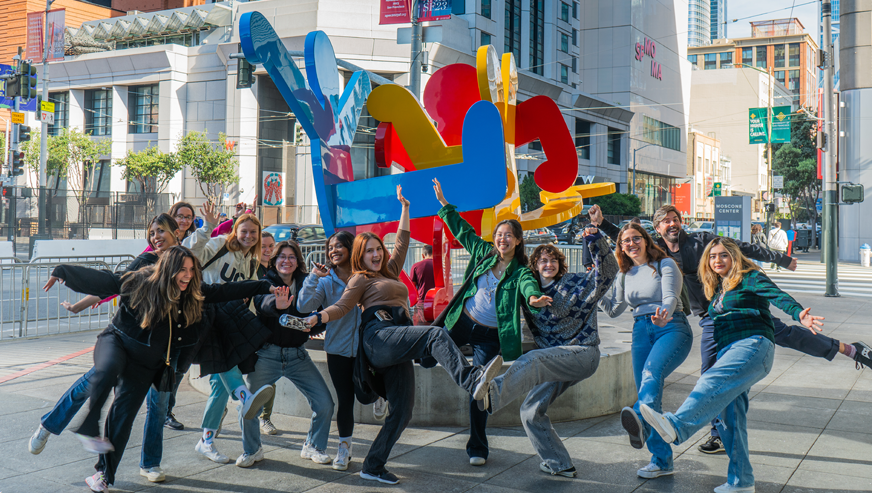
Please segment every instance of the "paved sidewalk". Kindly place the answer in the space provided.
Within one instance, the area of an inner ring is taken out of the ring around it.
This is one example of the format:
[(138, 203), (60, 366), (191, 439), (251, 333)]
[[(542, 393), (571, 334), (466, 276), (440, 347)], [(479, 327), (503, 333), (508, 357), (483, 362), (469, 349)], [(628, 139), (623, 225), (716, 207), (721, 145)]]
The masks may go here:
[[(354, 460), (346, 473), (300, 459), (299, 452), (309, 420), (273, 416), (281, 434), (264, 438), (266, 460), (249, 469), (213, 464), (192, 450), (202, 431), (198, 428), (206, 397), (185, 384), (180, 390), (176, 416), (190, 428), (181, 432), (166, 430), (163, 466), (168, 475), (167, 482), (154, 486), (137, 474), (144, 412), (138, 419), (112, 491), (183, 492), (368, 492), (372, 491), (509, 493), (522, 491), (575, 492), (708, 492), (725, 481), (727, 457), (705, 455), (695, 450), (706, 434), (704, 430), (676, 449), (675, 476), (649, 480), (638, 479), (634, 471), (648, 463), (648, 452), (632, 449), (616, 415), (556, 424), (580, 474), (575, 480), (548, 476), (538, 470), (538, 459), (520, 427), (489, 429), (492, 450), (486, 467), (469, 467), (464, 449), (468, 431), (463, 428), (409, 428), (401, 438), (387, 466), (402, 479), (396, 487), (362, 481), (356, 473), (378, 426), (356, 425)], [(872, 491), (872, 380), (868, 370), (856, 371), (853, 362), (839, 354), (832, 363), (779, 348), (771, 374), (754, 388), (749, 417), (750, 442), (758, 492), (809, 492)], [(84, 477), (93, 473), (94, 455), (85, 453), (70, 431), (50, 439), (44, 452), (37, 457), (27, 453), (27, 441), (42, 416), (69, 385), (92, 365), (90, 352), (0, 384), (0, 457), (0, 493), (87, 492)], [(92, 346), (97, 332), (0, 343), (0, 378)], [(802, 293), (796, 299), (827, 317), (825, 333), (848, 343), (860, 340), (872, 341), (869, 328), (871, 303), (864, 298), (829, 299)], [(669, 378), (663, 405), (666, 410), (675, 410), (691, 390), (699, 374), (698, 328), (694, 326), (698, 342), (687, 361)], [(222, 452), (233, 458), (241, 453), (240, 431), (230, 418), (217, 444)], [(328, 454), (336, 454), (336, 430), (333, 426)]]

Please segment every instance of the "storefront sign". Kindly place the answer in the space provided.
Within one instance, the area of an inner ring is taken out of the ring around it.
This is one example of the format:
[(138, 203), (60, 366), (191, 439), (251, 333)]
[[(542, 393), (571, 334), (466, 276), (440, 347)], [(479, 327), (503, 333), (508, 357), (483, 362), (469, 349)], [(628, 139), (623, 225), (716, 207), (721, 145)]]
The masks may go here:
[(671, 186), (672, 203), (679, 211), (681, 215), (688, 218), (693, 217), (691, 207), (693, 184), (691, 183), (684, 183), (681, 184)]
[(635, 48), (636, 53), (635, 58), (638, 61), (642, 61), (647, 56), (652, 58), (651, 65), (650, 75), (658, 80), (662, 80), (662, 66), (657, 62), (654, 59), (656, 55), (656, 44), (652, 39), (645, 38), (643, 43), (636, 43)]

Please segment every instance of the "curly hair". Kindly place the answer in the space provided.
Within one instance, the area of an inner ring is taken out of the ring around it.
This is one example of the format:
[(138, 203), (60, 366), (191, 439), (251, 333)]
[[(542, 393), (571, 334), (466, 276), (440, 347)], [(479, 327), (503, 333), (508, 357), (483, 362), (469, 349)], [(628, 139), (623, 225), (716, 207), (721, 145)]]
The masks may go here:
[(567, 273), (568, 269), (565, 255), (556, 247), (552, 244), (541, 244), (535, 248), (530, 257), (530, 262), (529, 269), (539, 277), (538, 262), (541, 257), (546, 254), (557, 260), (558, 264), (558, 271), (555, 280), (559, 280), (561, 278)]

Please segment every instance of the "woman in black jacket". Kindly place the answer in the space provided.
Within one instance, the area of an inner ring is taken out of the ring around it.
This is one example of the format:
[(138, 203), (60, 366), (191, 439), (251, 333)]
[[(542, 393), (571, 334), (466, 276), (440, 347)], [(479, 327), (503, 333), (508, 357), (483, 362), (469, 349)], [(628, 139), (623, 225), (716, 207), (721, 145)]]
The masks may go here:
[[(217, 285), (203, 284), (198, 261), (191, 251), (181, 246), (174, 246), (165, 252), (155, 265), (119, 276), (110, 272), (63, 264), (55, 268), (44, 289), (48, 290), (58, 281), (65, 282), (71, 290), (104, 298), (116, 294), (120, 295), (120, 306), (110, 326), (98, 337), (94, 352), (94, 370), (89, 412), (76, 434), (88, 451), (102, 454), (96, 466), (97, 473), (85, 480), (94, 492), (107, 491), (120, 461), (136, 415), (150, 387), (161, 375), (173, 347), (193, 347), (206, 335), (200, 323), (207, 303), (235, 300), (271, 292), (273, 287), (262, 281), (249, 281)], [(99, 421), (102, 407), (116, 383), (115, 398), (105, 423), (106, 437), (100, 438)], [(263, 403), (249, 402), (248, 407), (259, 406)]]
[[(261, 295), (254, 297), (259, 319), (272, 330), (272, 336), (259, 351), (255, 371), (247, 375), (249, 388), (257, 388), (275, 384), (282, 376), (291, 381), (306, 398), (312, 411), (311, 425), (301, 451), (301, 457), (322, 464), (330, 464), (331, 460), (326, 451), (334, 404), (329, 388), (303, 346), (312, 335), (322, 331), (323, 325), (302, 331), (282, 326), (279, 319), (284, 314), (300, 318), (309, 314), (299, 313), (293, 300), (303, 283), (307, 274), (301, 249), (295, 241), (282, 241), (276, 245), (269, 262), (269, 268), (264, 278), (276, 288), (275, 294)], [(258, 418), (242, 420), (244, 454), (235, 461), (238, 467), (248, 467), (263, 459)]]

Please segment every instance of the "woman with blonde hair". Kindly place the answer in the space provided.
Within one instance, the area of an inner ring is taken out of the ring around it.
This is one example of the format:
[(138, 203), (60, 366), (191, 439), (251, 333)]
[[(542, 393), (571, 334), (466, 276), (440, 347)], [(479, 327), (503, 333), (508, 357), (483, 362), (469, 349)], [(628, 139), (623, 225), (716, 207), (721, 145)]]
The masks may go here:
[(698, 272), (707, 298), (711, 300), (708, 311), (714, 322), (714, 337), (718, 351), (717, 363), (700, 377), (690, 395), (675, 413), (661, 413), (644, 404), (640, 406), (643, 417), (667, 443), (681, 444), (720, 414), (721, 420), (717, 426), (729, 459), (727, 482), (713, 490), (718, 493), (755, 491), (753, 470), (749, 458), (746, 415), (749, 403), (748, 391), (756, 383), (765, 377), (771, 369), (774, 355), (774, 327), (769, 308), (770, 303), (781, 309), (810, 330), (821, 330), (823, 317), (813, 316), (789, 295), (777, 287), (751, 260), (744, 256), (735, 241), (719, 236), (708, 244), (701, 259)]
[(641, 421), (640, 406), (647, 406), (661, 411), (664, 381), (688, 357), (693, 341), (693, 334), (686, 317), (680, 297), (683, 282), (681, 269), (653, 240), (641, 225), (631, 222), (624, 226), (619, 233), (615, 254), (620, 272), (611, 297), (604, 297), (599, 303), (611, 318), (618, 317), (628, 306), (633, 309), (634, 319), (631, 350), (638, 400), (632, 408), (626, 406), (621, 413), (622, 425), (629, 435), (631, 446), (640, 450), (645, 443), (652, 455), (650, 463), (636, 472), (639, 477), (651, 479), (674, 474), (672, 447)]

